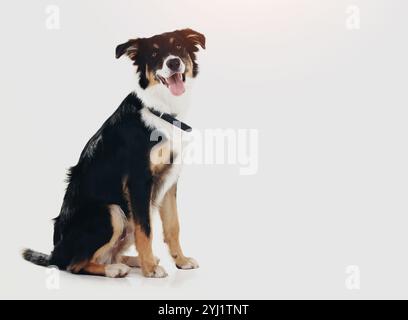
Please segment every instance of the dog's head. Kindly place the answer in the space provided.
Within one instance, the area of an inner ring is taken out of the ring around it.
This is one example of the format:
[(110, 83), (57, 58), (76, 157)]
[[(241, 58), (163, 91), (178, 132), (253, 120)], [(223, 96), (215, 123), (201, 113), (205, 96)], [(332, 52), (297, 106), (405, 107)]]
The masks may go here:
[(195, 78), (198, 73), (198, 65), (196, 59), (196, 53), (199, 49), (199, 46), (205, 49), (206, 40), (204, 35), (191, 29), (185, 29), (172, 32), (166, 33), (149, 38), (144, 38), (134, 39), (118, 46), (116, 50), (116, 57), (119, 58), (126, 54), (134, 63), (140, 76), (140, 86), (143, 90), (155, 86), (162, 86), (167, 89), (174, 96), (182, 96), (186, 90), (185, 83), (191, 78)]

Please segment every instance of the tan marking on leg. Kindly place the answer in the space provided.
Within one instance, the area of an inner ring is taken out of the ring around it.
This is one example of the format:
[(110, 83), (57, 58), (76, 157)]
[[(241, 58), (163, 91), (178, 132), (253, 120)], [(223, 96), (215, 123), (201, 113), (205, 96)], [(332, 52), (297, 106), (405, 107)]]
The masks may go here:
[(89, 274), (93, 275), (106, 276), (106, 272), (105, 267), (107, 266), (100, 264), (93, 263), (89, 263), (81, 270)]
[(72, 265), (68, 271), (73, 272), (71, 273), (77, 274), (81, 272), (91, 275), (99, 276), (103, 276), (113, 278), (121, 278), (127, 276), (131, 270), (127, 265), (121, 264), (109, 264), (107, 265), (90, 262), (84, 264)]
[[(163, 278), (167, 276), (167, 274), (163, 268), (158, 265), (159, 261), (153, 254), (152, 245), (152, 236), (148, 237), (139, 224), (137, 224), (132, 218), (133, 225), (134, 237), (134, 241), (136, 248), (139, 253), (139, 257), (133, 259), (125, 256), (122, 256), (123, 262), (133, 265), (137, 267), (141, 266), (144, 276), (148, 277), (157, 278)], [(123, 187), (124, 195), (127, 200), (129, 207), (130, 215), (133, 215), (131, 208), (132, 208), (127, 179), (125, 179), (123, 183)]]
[(151, 197), (151, 201), (153, 206), (159, 206), (160, 204), (156, 202), (159, 195), (162, 187), (165, 182), (166, 178), (172, 167), (172, 161), (175, 156), (172, 152), (171, 147), (171, 143), (168, 141), (156, 145), (151, 152), (151, 161), (150, 166), (151, 172), (153, 176), (153, 183)]
[(136, 224), (135, 229), (135, 241), (137, 250), (139, 254), (140, 262), (143, 274), (145, 277), (156, 278), (163, 278), (167, 276), (167, 274), (164, 269), (158, 266), (157, 262), (153, 254), (152, 245), (152, 236), (148, 237), (146, 234), (138, 224)]
[(172, 156), (171, 145), (170, 141), (165, 141), (154, 146), (151, 151), (150, 154), (150, 168), (153, 175), (157, 175), (158, 173), (162, 172), (165, 167), (171, 164)]
[(111, 239), (109, 243), (99, 249), (94, 255), (91, 261), (92, 263), (103, 264), (109, 264), (114, 262), (114, 251), (117, 247), (121, 238), (125, 232), (126, 224), (127, 219), (119, 205), (110, 205), (109, 208), (111, 216), (111, 221), (113, 229), (113, 234)]
[[(141, 261), (139, 256), (135, 257), (136, 256), (122, 256), (120, 262), (129, 266), (129, 267), (136, 268), (141, 268)], [(156, 257), (155, 258), (156, 264), (158, 264), (160, 263), (160, 259)]]
[(182, 250), (179, 239), (180, 235), (180, 229), (178, 216), (177, 201), (177, 185), (174, 185), (169, 191), (164, 198), (163, 203), (160, 209), (160, 213), (163, 225), (164, 234), (164, 238), (169, 248), (171, 256), (172, 256), (178, 268), (183, 269), (195, 269), (199, 267), (197, 262), (194, 259), (185, 257)]
[(127, 251), (129, 248), (135, 244), (134, 233), (135, 235), (134, 228), (134, 223), (133, 218), (129, 218), (123, 234), (124, 235), (122, 239), (120, 239), (120, 240), (114, 248), (112, 254), (112, 262), (115, 263), (122, 263), (122, 261), (123, 253)]
[(82, 271), (89, 263), (89, 261), (84, 261), (79, 263), (73, 264), (67, 267), (67, 271), (76, 274)]
[[(128, 207), (129, 212), (133, 211), (131, 209), (130, 194), (128, 185), (129, 181), (128, 181), (129, 179), (127, 175), (123, 180), (122, 185), (122, 189), (125, 200), (126, 199)], [(132, 214), (129, 215), (132, 216)]]
[(129, 267), (136, 268), (140, 268), (141, 266), (141, 262), (139, 257), (127, 256), (122, 256), (121, 259), (121, 263), (122, 263), (129, 266)]

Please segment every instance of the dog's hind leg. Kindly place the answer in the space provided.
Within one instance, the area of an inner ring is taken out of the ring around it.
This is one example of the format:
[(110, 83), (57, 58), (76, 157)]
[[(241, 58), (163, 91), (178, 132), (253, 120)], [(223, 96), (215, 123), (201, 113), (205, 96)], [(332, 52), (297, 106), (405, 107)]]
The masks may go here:
[(140, 257), (128, 256), (122, 256), (121, 259), (121, 263), (122, 263), (132, 268), (141, 268), (141, 264)]
[[(141, 259), (138, 255), (137, 257), (133, 256), (122, 256), (121, 259), (121, 263), (133, 268), (142, 268)], [(155, 256), (156, 264), (158, 264), (160, 263), (160, 259), (156, 257)]]
[(76, 274), (85, 274), (103, 276), (114, 278), (118, 278), (127, 276), (132, 268), (120, 262), (117, 258), (119, 254), (118, 250), (123, 246), (122, 242), (126, 239), (127, 230), (127, 218), (119, 205), (111, 205), (107, 207), (110, 217), (111, 232), (110, 240), (97, 250), (90, 259), (80, 260), (76, 263), (70, 265), (67, 269), (69, 271)]
[(88, 264), (72, 266), (69, 271), (76, 274), (83, 274), (99, 276), (107, 277), (112, 278), (122, 278), (127, 276), (132, 269), (126, 265), (122, 264), (116, 264), (106, 265), (89, 262)]

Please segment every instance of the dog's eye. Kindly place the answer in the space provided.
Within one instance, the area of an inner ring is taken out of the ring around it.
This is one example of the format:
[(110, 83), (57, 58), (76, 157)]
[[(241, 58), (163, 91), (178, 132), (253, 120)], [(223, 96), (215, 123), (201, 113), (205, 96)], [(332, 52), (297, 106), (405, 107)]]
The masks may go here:
[(154, 58), (158, 56), (158, 51), (157, 53), (156, 51), (152, 53), (152, 57)]

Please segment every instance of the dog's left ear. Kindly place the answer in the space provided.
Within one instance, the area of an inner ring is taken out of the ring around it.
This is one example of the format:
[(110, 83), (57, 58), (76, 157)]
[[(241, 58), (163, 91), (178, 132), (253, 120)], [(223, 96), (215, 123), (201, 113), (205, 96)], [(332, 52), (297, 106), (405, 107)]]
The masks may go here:
[(122, 57), (125, 53), (131, 60), (135, 61), (137, 57), (139, 50), (139, 40), (137, 39), (132, 39), (125, 43), (118, 46), (117, 45), (116, 52), (116, 58), (118, 59)]
[(198, 50), (197, 45), (201, 46), (201, 48), (206, 49), (206, 37), (202, 34), (198, 32), (191, 29), (186, 29), (178, 31), (185, 39), (187, 41), (190, 43)]

